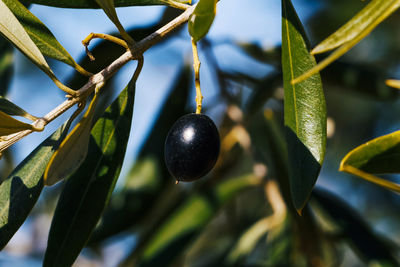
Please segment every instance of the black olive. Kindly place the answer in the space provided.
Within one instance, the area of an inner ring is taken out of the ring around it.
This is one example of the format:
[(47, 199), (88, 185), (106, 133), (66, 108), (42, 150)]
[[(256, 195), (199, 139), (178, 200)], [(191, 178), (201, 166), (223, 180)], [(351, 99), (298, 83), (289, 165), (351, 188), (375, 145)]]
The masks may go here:
[(200, 114), (187, 114), (178, 119), (172, 127), (169, 132), (166, 139), (164, 153), (166, 165), (171, 175), (178, 181), (192, 181), (200, 178), (207, 174), (214, 166), (218, 157), (220, 146), (220, 140), (217, 128), (212, 120), (208, 116)]

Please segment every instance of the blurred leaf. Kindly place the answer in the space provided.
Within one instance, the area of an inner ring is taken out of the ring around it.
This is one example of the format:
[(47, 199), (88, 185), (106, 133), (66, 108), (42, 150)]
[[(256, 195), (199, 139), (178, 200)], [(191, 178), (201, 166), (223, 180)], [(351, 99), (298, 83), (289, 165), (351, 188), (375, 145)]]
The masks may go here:
[(221, 207), (225, 203), (239, 192), (245, 189), (253, 186), (259, 184), (260, 180), (252, 174), (250, 174), (226, 180), (201, 192), (195, 193), (183, 201), (179, 208), (168, 218), (160, 228), (154, 230), (153, 236), (147, 245), (142, 255), (137, 260), (139, 261), (137, 266), (167, 266), (176, 256), (181, 254), (190, 243), (203, 229), (207, 223)]
[(172, 86), (171, 91), (167, 99), (160, 109), (159, 116), (154, 123), (150, 133), (139, 153), (138, 158), (127, 177), (124, 189), (120, 192), (112, 199), (108, 209), (106, 209), (100, 224), (91, 237), (91, 243), (99, 242), (110, 236), (138, 225), (146, 214), (153, 211), (153, 206), (158, 203), (159, 198), (168, 187), (167, 185), (174, 182), (165, 166), (163, 151), (164, 142), (170, 128), (176, 120), (184, 114), (189, 90), (191, 83), (191, 68), (182, 66)]
[(347, 23), (344, 25), (337, 31), (326, 39), (310, 52), (316, 54), (331, 50), (340, 47), (316, 66), (308, 69), (305, 73), (296, 75), (296, 78), (292, 81), (296, 83), (300, 82), (317, 73), (323, 69), (348, 51), (365, 37), (378, 25), (400, 7), (400, 0), (373, 0), (362, 10)]
[(0, 1), (0, 11), (2, 15), (0, 17), (0, 32), (34, 63), (47, 74), (52, 77), (54, 77), (54, 75), (47, 63), (42, 54), (38, 48), (29, 36), (22, 25), (3, 1)]
[[(66, 8), (100, 8), (98, 4), (97, 4), (95, 0), (22, 0), (26, 3), (38, 4)], [(169, 5), (174, 2), (181, 3), (187, 3), (187, 0), (114, 0), (116, 7), (135, 6), (158, 5)]]
[(37, 46), (41, 52), (45, 56), (50, 57), (63, 62), (73, 67), (77, 67), (77, 64), (71, 56), (57, 40), (47, 27), (35, 16), (23, 5), (17, 0), (2, 0), (8, 7), (19, 21), (26, 31), (32, 40)]
[(306, 69), (308, 69), (316, 64), (314, 57), (309, 54), (308, 49), (308, 42), (304, 30), (292, 5), (290, 0), (282, 0), (282, 66), (284, 82), (284, 111), (286, 134), (286, 138), (289, 160), (289, 169), (290, 187), (294, 206), (299, 213), (306, 204), (315, 183), (317, 179), (324, 159), (326, 146), (326, 111), (325, 100), (321, 80), (319, 74), (316, 74), (307, 80), (295, 85), (291, 85), (291, 80)]
[(0, 111), (0, 141), (2, 136), (4, 136), (19, 132), (24, 130), (33, 129), (33, 126), (29, 124), (25, 123), (22, 122), (13, 118), (2, 111)]
[(396, 131), (396, 132), (376, 138), (364, 144), (359, 146), (351, 151), (342, 159), (339, 170), (347, 172), (361, 177), (362, 178), (396, 192), (400, 192), (400, 185), (369, 174), (372, 173), (376, 174), (389, 173), (400, 173), (400, 167), (399, 163), (400, 157), (400, 131)]
[(316, 189), (313, 193), (313, 198), (322, 209), (339, 228), (339, 233), (345, 237), (345, 241), (349, 243), (355, 250), (360, 257), (368, 264), (377, 263), (385, 265), (382, 266), (399, 266), (399, 262), (395, 258), (393, 254), (396, 247), (394, 247), (386, 240), (376, 234), (367, 224), (356, 210), (352, 208), (341, 199), (326, 190)]
[(316, 54), (323, 53), (334, 49), (356, 38), (361, 34), (365, 37), (367, 35), (378, 25), (391, 14), (400, 6), (400, 1), (396, 0), (373, 0), (358, 13), (349, 21), (323, 41), (314, 48), (310, 53)]
[(258, 82), (254, 87), (254, 89), (251, 94), (246, 104), (246, 109), (249, 116), (253, 115), (259, 111), (260, 111), (267, 101), (267, 100), (271, 98), (277, 88), (282, 86), (282, 72), (272, 72)]
[(189, 33), (192, 37), (195, 43), (201, 39), (206, 35), (210, 28), (213, 22), (216, 12), (216, 8), (217, 0), (200, 0), (197, 4), (194, 11), (190, 17), (188, 24)]
[(59, 199), (49, 234), (48, 243), (43, 266), (71, 266), (84, 246), (97, 223), (105, 207), (108, 203), (121, 169), (130, 132), (133, 109), (135, 86), (136, 81), (132, 79), (128, 85), (97, 122), (91, 131), (91, 138), (89, 142), (88, 155), (80, 167), (68, 180)]
[(388, 79), (390, 80), (387, 80), (385, 81), (386, 85), (397, 89), (400, 89), (400, 81), (398, 80)]
[(0, 57), (0, 96), (4, 96), (6, 95), (8, 90), (9, 84), (11, 80), (13, 72), (13, 57), (14, 53), (13, 51), (13, 47), (6, 39), (2, 38), (0, 38), (0, 52), (1, 50)]
[(249, 56), (255, 59), (256, 60), (280, 67), (281, 63), (281, 46), (277, 46), (266, 49), (265, 49), (260, 45), (256, 43), (250, 43), (241, 42), (237, 43), (238, 48), (239, 47)]
[(32, 121), (34, 121), (38, 118), (31, 115), (21, 108), (5, 98), (0, 95), (0, 111), (12, 116), (19, 116), (24, 117)]
[(60, 127), (49, 137), (43, 142), (18, 165), (5, 181), (0, 184), (0, 248), (3, 248), (23, 223), (38, 199), (43, 187), (43, 183), (42, 176), (47, 165), (62, 136), (66, 123)]
[(98, 93), (95, 94), (86, 112), (77, 125), (76, 125), (62, 142), (51, 158), (44, 174), (44, 185), (50, 186), (65, 178), (79, 168), (79, 167), (85, 159), (87, 155), (91, 131), (95, 109), (98, 98)]

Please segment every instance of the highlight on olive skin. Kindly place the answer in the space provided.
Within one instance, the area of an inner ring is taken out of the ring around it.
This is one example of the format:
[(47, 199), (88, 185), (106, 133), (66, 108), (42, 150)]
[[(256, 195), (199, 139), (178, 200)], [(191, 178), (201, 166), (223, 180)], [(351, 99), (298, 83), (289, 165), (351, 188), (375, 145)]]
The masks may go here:
[(170, 174), (178, 181), (194, 181), (204, 176), (212, 170), (218, 158), (220, 147), (220, 140), (217, 128), (212, 120), (207, 115), (191, 113), (180, 117), (171, 128), (166, 139), (164, 152), (165, 162)]

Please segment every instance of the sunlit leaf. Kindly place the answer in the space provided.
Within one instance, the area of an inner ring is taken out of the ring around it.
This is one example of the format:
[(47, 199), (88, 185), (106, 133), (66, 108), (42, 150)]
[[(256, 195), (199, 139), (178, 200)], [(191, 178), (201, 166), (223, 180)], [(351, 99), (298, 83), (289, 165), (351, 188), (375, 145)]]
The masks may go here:
[(282, 66), (284, 85), (284, 113), (287, 147), (289, 159), (289, 173), (291, 194), (295, 208), (300, 212), (306, 203), (317, 179), (324, 159), (326, 146), (326, 108), (324, 95), (321, 80), (319, 74), (315, 74), (309, 79), (298, 84), (292, 85), (291, 80), (306, 69), (310, 68), (316, 64), (314, 57), (309, 54), (307, 39), (301, 23), (290, 1), (291, 0), (282, 0)]
[(24, 28), (18, 20), (3, 1), (0, 1), (0, 14), (1, 12), (0, 21), (0, 33), (13, 43), (17, 48), (31, 60), (48, 75), (54, 77), (54, 75), (43, 56), (39, 49), (32, 40), (27, 33)]
[(88, 151), (88, 156), (76, 172), (68, 179), (58, 202), (49, 235), (48, 244), (44, 260), (44, 266), (71, 266), (88, 240), (104, 209), (108, 202), (120, 172), (122, 165), (130, 132), (134, 101), (135, 81), (131, 80), (129, 84), (95, 124), (91, 132)]
[(221, 182), (213, 187), (198, 193), (193, 194), (183, 202), (173, 214), (165, 221), (161, 227), (154, 232), (153, 236), (144, 250), (142, 255), (139, 257), (137, 266), (156, 266), (167, 265), (189, 245), (193, 238), (197, 236), (206, 224), (210, 220), (223, 204), (233, 197), (239, 192), (247, 188), (257, 185), (260, 180), (252, 174), (234, 178)]
[(50, 160), (48, 165), (44, 174), (44, 185), (50, 186), (65, 178), (76, 170), (86, 158), (87, 154), (91, 129), (96, 105), (99, 95), (96, 92), (86, 112), (83, 117), (62, 142), (59, 147)]
[(192, 37), (195, 43), (201, 39), (206, 35), (210, 28), (213, 22), (216, 12), (216, 8), (217, 0), (200, 0), (197, 5), (194, 11), (189, 20), (188, 25), (189, 33)]
[(339, 29), (328, 37), (314, 48), (311, 52), (314, 54), (325, 53), (323, 52), (329, 51), (338, 47), (345, 43), (357, 38), (361, 33), (364, 37), (368, 34), (378, 25), (391, 14), (400, 6), (400, 1), (396, 0), (373, 0), (367, 5), (358, 13)]
[(394, 191), (400, 192), (400, 185), (383, 179), (370, 174), (400, 173), (400, 166), (399, 162), (400, 158), (400, 131), (396, 131), (396, 132), (376, 138), (364, 144), (359, 146), (348, 153), (342, 160), (340, 167), (340, 171), (344, 171), (358, 176), (369, 181)]
[(42, 143), (21, 162), (0, 186), (0, 248), (3, 248), (23, 223), (35, 204), (40, 194), (43, 187), (43, 182), (42, 177), (46, 167), (60, 139), (65, 128), (65, 124), (60, 127), (49, 137)]
[(1, 96), (0, 97), (0, 111), (12, 116), (19, 116), (24, 117), (32, 121), (33, 121), (39, 118), (35, 117), (28, 113), (24, 110), (10, 101), (5, 98)]
[(292, 83), (297, 83), (304, 80), (323, 69), (348, 51), (358, 43), (372, 31), (379, 24), (400, 7), (400, 0), (372, 0), (369, 4), (347, 23), (341, 27), (338, 31), (333, 34), (312, 50), (311, 54), (317, 54), (337, 48), (334, 52), (322, 61), (302, 74), (296, 75)]
[(3, 136), (4, 136), (12, 134), (20, 131), (33, 129), (32, 125), (25, 123), (22, 122), (13, 118), (2, 111), (0, 111), (0, 140), (2, 135)]
[[(112, 199), (108, 209), (104, 213), (101, 223), (92, 235), (90, 243), (96, 243), (112, 235), (136, 226), (140, 226), (141, 218), (152, 211), (153, 205), (157, 205), (160, 197), (169, 188), (168, 185), (174, 186), (174, 179), (172, 179), (165, 165), (163, 150), (159, 148), (163, 146), (170, 127), (180, 117), (185, 114), (185, 107), (187, 104), (187, 98), (191, 84), (191, 75), (192, 69), (186, 66), (182, 66), (175, 80), (171, 86), (170, 93), (165, 102), (160, 108), (159, 116), (154, 123), (149, 134), (140, 151), (137, 160), (126, 178), (126, 183), (123, 190), (114, 197)], [(156, 216), (153, 212), (152, 217)]]
[(19, 21), (22, 25), (32, 40), (37, 46), (43, 55), (49, 57), (59, 60), (76, 68), (77, 64), (71, 56), (57, 40), (47, 27), (35, 16), (23, 5), (17, 0), (2, 0), (8, 7)]
[[(94, 0), (25, 0), (25, 2), (45, 5), (57, 7), (70, 8), (100, 8)], [(114, 3), (116, 7), (133, 6), (159, 5), (170, 5), (175, 2), (180, 3), (188, 3), (188, 0), (115, 0)]]

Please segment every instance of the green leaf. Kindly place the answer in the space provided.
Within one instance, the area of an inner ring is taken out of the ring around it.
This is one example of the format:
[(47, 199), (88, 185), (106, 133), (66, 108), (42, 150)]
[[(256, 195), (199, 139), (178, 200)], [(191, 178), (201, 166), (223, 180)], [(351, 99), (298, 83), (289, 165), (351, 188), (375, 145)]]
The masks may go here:
[(324, 95), (321, 80), (319, 74), (314, 75), (305, 81), (298, 84), (292, 85), (291, 80), (305, 70), (315, 66), (316, 63), (314, 57), (309, 54), (308, 43), (303, 27), (290, 1), (288, 0), (282, 0), (282, 66), (284, 85), (284, 115), (287, 147), (289, 160), (289, 176), (291, 193), (294, 205), (297, 211), (301, 212), (309, 197), (313, 187), (316, 181), (324, 159), (326, 146), (326, 108)]
[(311, 51), (312, 54), (316, 54), (325, 52), (334, 49), (338, 47), (338, 49), (329, 56), (312, 68), (309, 68), (305, 73), (296, 76), (296, 79), (293, 79), (293, 83), (297, 83), (306, 79), (312, 75), (320, 71), (347, 52), (365, 37), (377, 26), (390, 15), (400, 7), (400, 0), (373, 0), (362, 10), (347, 23), (340, 28), (340, 29), (330, 36)]
[(376, 138), (364, 144), (359, 146), (348, 153), (342, 160), (339, 170), (347, 172), (358, 176), (364, 179), (394, 191), (400, 192), (400, 185), (383, 179), (370, 174), (371, 173), (377, 174), (392, 173), (400, 173), (400, 167), (399, 163), (400, 157), (400, 131), (396, 131), (396, 132)]
[(314, 48), (312, 51), (313, 54), (317, 54), (326, 52), (334, 49), (346, 43), (355, 39), (361, 34), (365, 37), (367, 35), (378, 25), (391, 14), (400, 6), (400, 0), (373, 0), (367, 5), (358, 13), (350, 20), (339, 29), (328, 37)]
[[(98, 242), (110, 236), (136, 226), (140, 226), (141, 220), (148, 212), (153, 211), (153, 205), (157, 205), (160, 197), (169, 188), (168, 185), (175, 186), (165, 165), (164, 158), (163, 149), (166, 137), (171, 126), (179, 118), (185, 114), (185, 106), (187, 106), (187, 97), (193, 80), (191, 78), (192, 69), (189, 67), (182, 66), (175, 80), (171, 86), (170, 93), (165, 102), (160, 109), (159, 116), (154, 123), (151, 131), (144, 143), (139, 153), (138, 158), (126, 178), (126, 183), (123, 190), (113, 199), (103, 215), (102, 220), (99, 226), (92, 235), (90, 243)], [(154, 214), (150, 217), (154, 218)]]
[(35, 204), (40, 194), (43, 187), (43, 181), (42, 176), (47, 165), (61, 137), (66, 125), (60, 127), (49, 137), (43, 142), (28, 156), (18, 165), (5, 181), (0, 184), (0, 248), (4, 247), (23, 223)]
[[(95, 0), (25, 0), (24, 2), (28, 3), (45, 5), (49, 6), (67, 8), (100, 8), (98, 4), (97, 4)], [(114, 0), (115, 7), (136, 6), (159, 5), (169, 5), (174, 2), (179, 3), (188, 3), (188, 0)]]
[(313, 198), (321, 209), (329, 221), (333, 222), (337, 229), (335, 236), (340, 236), (344, 237), (344, 241), (348, 242), (362, 260), (370, 266), (376, 266), (371, 263), (375, 263), (386, 264), (378, 266), (399, 266), (399, 262), (395, 258), (394, 254), (397, 250), (397, 245), (391, 244), (390, 241), (375, 233), (371, 227), (366, 223), (358, 212), (358, 211), (352, 208), (341, 199), (330, 192), (326, 190), (317, 189), (313, 193)]
[(48, 244), (44, 260), (44, 266), (71, 266), (88, 240), (104, 209), (108, 202), (120, 172), (122, 165), (130, 132), (134, 98), (135, 80), (132, 80), (96, 123), (92, 130), (87, 157), (78, 170), (69, 178), (59, 199), (49, 234)]
[(29, 36), (22, 25), (3, 1), (0, 1), (0, 14), (1, 12), (0, 21), (0, 33), (4, 36), (11, 42), (24, 54), (34, 63), (47, 74), (52, 77), (55, 77), (42, 54), (38, 48)]
[(341, 165), (350, 165), (354, 167), (370, 173), (380, 174), (387, 173), (400, 173), (400, 166), (399, 162), (400, 158), (400, 131), (397, 131), (371, 140), (366, 143), (359, 146), (348, 153), (342, 160)]
[(38, 119), (39, 118), (35, 117), (28, 113), (24, 110), (10, 101), (5, 98), (1, 96), (0, 97), (0, 111), (12, 116), (19, 116), (24, 117), (32, 121), (34, 121)]
[(192, 37), (195, 43), (196, 42), (203, 38), (208, 32), (212, 24), (215, 17), (217, 0), (200, 0), (197, 5), (193, 13), (190, 17), (188, 24), (189, 33)]
[(83, 117), (62, 142), (50, 160), (48, 165), (44, 174), (44, 185), (50, 186), (65, 178), (79, 167), (85, 159), (87, 155), (89, 142), (95, 109), (98, 98), (98, 93), (95, 94), (86, 112)]
[(0, 141), (2, 136), (4, 136), (19, 132), (20, 131), (33, 129), (33, 126), (29, 124), (25, 123), (22, 122), (13, 118), (2, 111), (0, 111)]
[(35, 16), (23, 5), (17, 0), (2, 0), (8, 7), (19, 21), (22, 25), (32, 40), (37, 46), (41, 52), (45, 56), (50, 57), (63, 62), (73, 67), (75, 67), (77, 64), (71, 56), (57, 40), (47, 27)]
[(216, 185), (200, 192), (193, 194), (188, 198), (184, 200), (180, 206), (165, 222), (160, 228), (156, 230), (139, 259), (137, 266), (168, 266), (174, 258), (182, 253), (189, 244), (192, 239), (198, 235), (207, 223), (225, 203), (239, 192), (245, 189), (259, 184), (260, 180), (252, 174), (248, 174), (223, 181)]

